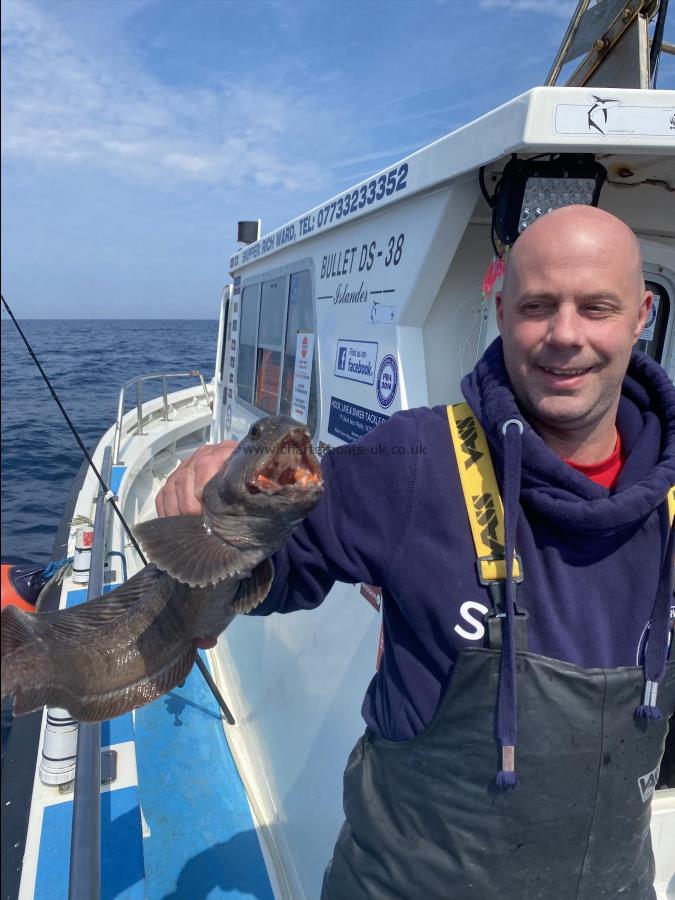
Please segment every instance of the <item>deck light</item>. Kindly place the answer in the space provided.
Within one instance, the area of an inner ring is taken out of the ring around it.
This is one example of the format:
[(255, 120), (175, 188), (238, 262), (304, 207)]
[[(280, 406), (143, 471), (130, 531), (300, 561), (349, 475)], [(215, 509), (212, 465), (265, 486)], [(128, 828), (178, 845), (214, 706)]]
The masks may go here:
[(512, 158), (505, 167), (492, 201), (494, 229), (499, 240), (506, 245), (512, 245), (520, 234), (537, 219), (549, 212), (567, 205), (582, 204), (597, 206), (601, 188), (607, 176), (606, 169), (589, 154), (561, 154), (546, 160)]

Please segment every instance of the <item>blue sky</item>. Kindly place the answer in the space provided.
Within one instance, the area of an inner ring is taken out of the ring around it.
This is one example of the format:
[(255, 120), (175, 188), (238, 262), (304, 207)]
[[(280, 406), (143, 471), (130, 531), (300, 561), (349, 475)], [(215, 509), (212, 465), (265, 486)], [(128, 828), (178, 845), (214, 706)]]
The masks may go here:
[[(261, 217), (265, 233), (380, 168), (544, 80), (576, 2), (570, 0), (210, 0), (2, 0), (2, 291), (20, 318), (215, 318), (239, 219)], [(675, 87), (674, 57), (663, 56), (659, 87)], [(671, 15), (665, 38), (675, 41)]]

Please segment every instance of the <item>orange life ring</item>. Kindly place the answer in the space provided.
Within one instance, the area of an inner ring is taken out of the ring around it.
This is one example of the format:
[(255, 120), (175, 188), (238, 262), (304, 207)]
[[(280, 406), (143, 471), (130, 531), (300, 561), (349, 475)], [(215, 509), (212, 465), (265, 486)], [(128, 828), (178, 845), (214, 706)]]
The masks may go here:
[(0, 596), (2, 609), (9, 605), (13, 605), (22, 610), (33, 613), (36, 611), (35, 606), (24, 599), (16, 589), (11, 579), (11, 570), (15, 568), (12, 564), (1, 564), (1, 587)]

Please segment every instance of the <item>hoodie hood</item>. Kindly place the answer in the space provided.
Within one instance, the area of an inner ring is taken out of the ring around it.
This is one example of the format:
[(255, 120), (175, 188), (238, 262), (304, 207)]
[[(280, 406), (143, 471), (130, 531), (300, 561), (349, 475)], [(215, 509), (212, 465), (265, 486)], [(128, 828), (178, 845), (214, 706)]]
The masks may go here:
[(503, 467), (504, 445), (503, 423), (510, 419), (518, 419), (523, 422), (521, 499), (539, 513), (554, 522), (583, 531), (612, 531), (626, 527), (643, 519), (663, 503), (670, 487), (675, 484), (675, 390), (664, 370), (643, 353), (634, 350), (623, 385), (616, 423), (627, 456), (618, 482), (613, 492), (593, 482), (563, 461), (543, 440), (527, 421), (517, 403), (504, 363), (502, 342), (499, 338), (491, 344), (471, 374), (464, 378), (461, 385), (464, 396), (486, 431), (498, 473)]

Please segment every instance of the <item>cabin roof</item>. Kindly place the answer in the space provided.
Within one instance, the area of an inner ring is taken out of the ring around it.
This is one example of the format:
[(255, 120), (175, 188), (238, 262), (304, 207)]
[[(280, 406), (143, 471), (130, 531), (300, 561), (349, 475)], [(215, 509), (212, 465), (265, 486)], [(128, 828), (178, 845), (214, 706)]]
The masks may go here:
[[(230, 260), (230, 271), (234, 273), (263, 258), (322, 233), (451, 180), (459, 178), (510, 153), (525, 154), (572, 151), (601, 154), (622, 153), (673, 156), (675, 152), (675, 91), (594, 88), (536, 87), (396, 162), (260, 238), (257, 242), (235, 251)], [(373, 199), (362, 203), (365, 188), (367, 198), (373, 193)], [(381, 188), (380, 179), (384, 176), (385, 189)], [(347, 212), (338, 217), (337, 212), (345, 208)], [(374, 194), (371, 188), (373, 180), (377, 186)]]

